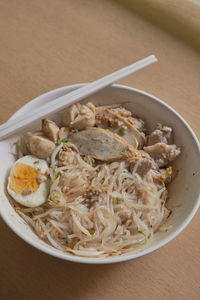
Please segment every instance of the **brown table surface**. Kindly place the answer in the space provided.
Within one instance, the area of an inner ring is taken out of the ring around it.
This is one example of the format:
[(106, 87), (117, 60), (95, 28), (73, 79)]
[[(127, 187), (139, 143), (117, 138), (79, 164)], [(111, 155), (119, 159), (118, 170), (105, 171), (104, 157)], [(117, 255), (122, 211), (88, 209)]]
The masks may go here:
[[(88, 82), (153, 53), (157, 55), (160, 62), (124, 79), (121, 83), (139, 88), (158, 96), (178, 111), (189, 123), (199, 138), (200, 117), (200, 17), (200, 7), (184, 0), (142, 0), (138, 1), (124, 0), (48, 0), (42, 1), (10, 0), (6, 1), (0, 0), (0, 121), (3, 122), (24, 104), (40, 94), (58, 87), (79, 82)], [(187, 228), (174, 240), (164, 247), (144, 257), (124, 263), (109, 265), (83, 265), (60, 260), (42, 253), (28, 245), (13, 233), (1, 219), (0, 222), (0, 299), (96, 299), (187, 299), (200, 300), (200, 244), (199, 233), (200, 221), (198, 212)]]

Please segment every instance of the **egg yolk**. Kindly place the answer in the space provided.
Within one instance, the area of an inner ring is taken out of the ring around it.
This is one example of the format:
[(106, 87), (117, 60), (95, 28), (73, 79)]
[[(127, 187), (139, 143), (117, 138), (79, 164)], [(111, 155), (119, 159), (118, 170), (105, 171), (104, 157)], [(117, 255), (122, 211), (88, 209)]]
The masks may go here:
[(11, 189), (17, 194), (23, 194), (23, 193), (26, 189), (30, 189), (32, 193), (33, 192), (34, 192), (38, 189), (39, 185), (37, 178), (39, 174), (37, 170), (34, 168), (28, 165), (22, 163), (18, 163), (14, 165), (13, 170), (13, 175), (10, 179), (10, 189)]

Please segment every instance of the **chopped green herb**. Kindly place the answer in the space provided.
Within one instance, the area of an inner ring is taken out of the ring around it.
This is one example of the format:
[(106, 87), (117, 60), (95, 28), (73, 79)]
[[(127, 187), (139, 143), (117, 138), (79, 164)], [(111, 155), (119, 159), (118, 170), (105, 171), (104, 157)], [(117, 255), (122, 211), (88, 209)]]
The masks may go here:
[(56, 155), (56, 159), (58, 159), (60, 155), (59, 151)]
[(92, 158), (91, 160), (92, 162), (92, 166), (95, 167), (96, 167), (96, 163), (95, 159)]
[(139, 133), (140, 132), (143, 132), (142, 129), (138, 128)]
[(118, 197), (116, 197), (116, 200), (119, 202), (124, 202), (124, 198)]
[(66, 138), (64, 138), (60, 141), (63, 143), (68, 142), (68, 139)]
[(69, 239), (67, 235), (65, 238), (66, 243), (69, 243)]
[(57, 147), (58, 146), (61, 144), (61, 140), (59, 138), (56, 143)]
[(56, 176), (56, 178), (57, 178), (63, 174), (59, 171)]
[(126, 132), (124, 129), (120, 128), (118, 134), (119, 132), (119, 135), (123, 136), (124, 134), (125, 136)]

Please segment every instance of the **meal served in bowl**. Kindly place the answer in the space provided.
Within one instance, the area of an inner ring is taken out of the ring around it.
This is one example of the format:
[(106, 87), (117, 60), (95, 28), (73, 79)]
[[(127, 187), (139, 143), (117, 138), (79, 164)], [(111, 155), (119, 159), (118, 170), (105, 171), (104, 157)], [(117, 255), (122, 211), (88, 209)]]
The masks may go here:
[(176, 173), (172, 165), (173, 161), (181, 154), (181, 150), (173, 142), (173, 133), (171, 127), (158, 123), (151, 133), (146, 130), (144, 121), (120, 104), (104, 106), (97, 106), (89, 102), (85, 104), (77, 103), (67, 109), (58, 125), (51, 119), (43, 119), (41, 131), (25, 133), (17, 142), (18, 158), (12, 168), (9, 176), (7, 189), (12, 198), (17, 212), (43, 241), (62, 251), (80, 256), (97, 258), (123, 255), (129, 253), (135, 249), (140, 249), (152, 239), (155, 232), (165, 229), (165, 223), (171, 212), (166, 203), (168, 196), (168, 186)]

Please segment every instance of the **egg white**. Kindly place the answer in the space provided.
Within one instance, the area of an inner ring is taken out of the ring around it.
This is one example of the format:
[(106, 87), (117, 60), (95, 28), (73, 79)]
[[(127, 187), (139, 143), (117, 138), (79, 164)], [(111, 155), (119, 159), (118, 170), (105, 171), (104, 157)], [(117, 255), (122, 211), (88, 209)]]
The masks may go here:
[(8, 184), (7, 188), (8, 192), (15, 201), (27, 207), (36, 207), (42, 205), (47, 199), (49, 192), (49, 182), (47, 179), (46, 181), (41, 183), (36, 191), (31, 193), (32, 194), (26, 195), (18, 194), (10, 188), (10, 182), (11, 178), (13, 175), (13, 170), (14, 166), (18, 163), (22, 163), (30, 166), (36, 169), (39, 169), (41, 173), (45, 173), (49, 169), (46, 161), (30, 155), (27, 155), (17, 160), (13, 166), (12, 171), (11, 169), (10, 175), (8, 179)]

